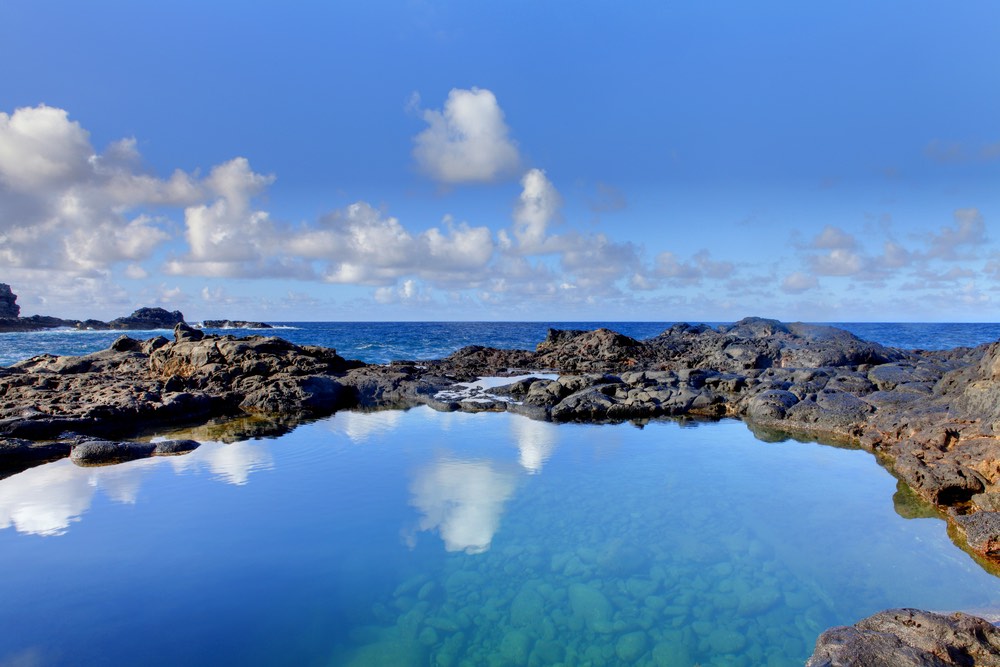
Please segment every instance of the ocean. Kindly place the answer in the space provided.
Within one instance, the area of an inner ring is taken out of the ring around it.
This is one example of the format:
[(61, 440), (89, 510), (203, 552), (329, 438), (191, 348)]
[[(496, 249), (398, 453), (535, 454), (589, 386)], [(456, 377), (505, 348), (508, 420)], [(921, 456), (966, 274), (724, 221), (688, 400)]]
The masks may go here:
[[(656, 336), (674, 323), (669, 322), (292, 322), (275, 323), (276, 328), (257, 330), (228, 330), (206, 329), (206, 332), (239, 335), (277, 335), (299, 344), (313, 344), (336, 348), (343, 357), (374, 363), (385, 363), (398, 359), (423, 360), (443, 357), (466, 345), (484, 345), (507, 349), (532, 349), (544, 339), (549, 328), (572, 329), (594, 329), (602, 326), (640, 340)], [(911, 349), (946, 349), (961, 346), (970, 347), (1000, 339), (1000, 323), (832, 323), (865, 339), (890, 346)], [(102, 331), (51, 330), (25, 333), (0, 333), (0, 367), (43, 353), (80, 355), (104, 349), (123, 333), (139, 340), (160, 335), (171, 337), (170, 331), (140, 331), (124, 332)]]
[[(441, 413), (422, 407), (404, 411), (340, 412), (275, 438), (234, 439), (222, 423), (158, 436), (195, 438), (203, 445), (189, 454), (88, 469), (66, 459), (40, 465), (0, 480), (0, 665), (279, 665), (495, 667), (554, 665), (772, 667), (804, 664), (820, 632), (894, 606), (995, 615), (1000, 611), (1000, 581), (949, 540), (944, 520), (863, 451), (808, 442), (758, 440), (740, 421), (656, 420), (634, 424), (553, 424), (506, 413)], [(266, 333), (336, 347), (343, 355), (371, 361), (440, 357), (468, 343), (530, 348), (544, 338), (548, 323), (300, 323)], [(885, 344), (930, 348), (986, 343), (1000, 335), (999, 325), (857, 325), (844, 327)], [(80, 353), (105, 347), (120, 333), (48, 332), (1, 335), (0, 349), (8, 362), (43, 351)], [(560, 323), (561, 329), (606, 326), (639, 338), (657, 335), (667, 323)]]

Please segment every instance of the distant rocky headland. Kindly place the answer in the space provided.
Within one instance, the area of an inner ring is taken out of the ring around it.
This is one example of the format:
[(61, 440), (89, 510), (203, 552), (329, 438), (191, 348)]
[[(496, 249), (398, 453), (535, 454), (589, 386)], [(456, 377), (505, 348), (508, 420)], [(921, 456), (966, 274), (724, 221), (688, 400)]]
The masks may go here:
[[(344, 359), (331, 348), (295, 345), (278, 337), (211, 335), (178, 321), (171, 341), (161, 336), (142, 341), (123, 335), (106, 350), (79, 357), (40, 356), (0, 369), (0, 476), (65, 455), (84, 466), (155, 455), (183, 453), (199, 445), (191, 440), (145, 443), (140, 436), (149, 429), (222, 420), (237, 438), (285, 431), (300, 422), (347, 408), (382, 409), (426, 405), (441, 411), (510, 411), (545, 421), (638, 422), (656, 418), (742, 418), (761, 439), (809, 437), (868, 449), (919, 498), (918, 514), (944, 517), (955, 540), (991, 571), (1000, 572), (1000, 343), (941, 351), (907, 350), (881, 346), (834, 327), (751, 318), (720, 327), (678, 324), (643, 342), (603, 328), (594, 331), (554, 330), (532, 350), (509, 350), (471, 345), (437, 361), (398, 361), (380, 366)], [(1000, 642), (964, 617), (918, 618), (941, 642), (916, 642), (910, 629), (890, 641), (877, 628), (911, 627), (913, 610), (898, 611), (825, 634), (811, 664), (1000, 664)], [(973, 659), (927, 661), (970, 633), (978, 633), (963, 655), (993, 656), (994, 662)], [(857, 661), (887, 641), (912, 659), (908, 662)], [(483, 391), (470, 383), (481, 376), (512, 377), (508, 385)]]
[[(8, 285), (0, 282), (0, 332), (21, 332), (63, 328), (94, 330), (141, 330), (172, 329), (179, 323), (185, 323), (183, 315), (180, 311), (170, 311), (156, 307), (146, 307), (135, 310), (131, 315), (117, 318), (107, 322), (94, 319), (80, 320), (64, 319), (52, 316), (36, 315), (20, 317), (20, 306), (16, 303), (17, 297)], [(262, 322), (238, 320), (206, 320), (202, 326), (209, 328), (226, 328), (269, 329), (273, 326)]]

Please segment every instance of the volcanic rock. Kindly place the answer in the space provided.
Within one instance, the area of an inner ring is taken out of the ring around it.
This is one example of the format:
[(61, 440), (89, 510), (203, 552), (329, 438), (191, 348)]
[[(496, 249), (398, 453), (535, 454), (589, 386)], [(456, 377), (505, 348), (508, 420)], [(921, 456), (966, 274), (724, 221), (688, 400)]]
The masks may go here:
[(947, 615), (912, 609), (894, 609), (881, 612), (864, 619), (853, 625), (831, 628), (821, 634), (806, 667), (937, 667), (941, 666), (986, 667), (1000, 667), (1000, 629), (983, 619), (961, 613)]

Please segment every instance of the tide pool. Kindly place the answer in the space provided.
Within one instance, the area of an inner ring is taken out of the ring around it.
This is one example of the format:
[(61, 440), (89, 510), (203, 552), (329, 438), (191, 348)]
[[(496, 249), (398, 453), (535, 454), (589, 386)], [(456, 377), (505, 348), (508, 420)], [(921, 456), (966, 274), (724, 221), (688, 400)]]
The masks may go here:
[(758, 441), (741, 422), (652, 422), (645, 425), (558, 425), (507, 414), (438, 413), (422, 407), (408, 411), (342, 412), (274, 439), (227, 442), (220, 429), (187, 432), (206, 443), (189, 455), (83, 469), (64, 459), (0, 479), (0, 665), (254, 664), (353, 665), (801, 665), (821, 631), (892, 606), (988, 613), (1000, 609), (1000, 583), (948, 540), (943, 520), (932, 518), (905, 519), (893, 509), (897, 482), (865, 452), (810, 443)]

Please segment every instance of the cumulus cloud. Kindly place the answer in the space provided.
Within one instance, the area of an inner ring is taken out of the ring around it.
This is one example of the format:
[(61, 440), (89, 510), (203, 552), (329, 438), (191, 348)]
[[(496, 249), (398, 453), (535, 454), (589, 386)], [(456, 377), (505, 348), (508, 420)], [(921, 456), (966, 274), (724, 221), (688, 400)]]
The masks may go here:
[(795, 272), (786, 276), (781, 283), (781, 288), (785, 293), (794, 294), (798, 294), (818, 287), (818, 282), (817, 277), (800, 272)]
[(18, 108), (13, 114), (0, 113), (0, 178), (15, 191), (33, 192), (70, 186), (86, 179), (91, 173), (90, 160), (94, 153), (89, 141), (89, 135), (77, 122), (69, 120), (67, 111), (60, 109), (41, 105), (37, 107)]
[(707, 278), (712, 279), (726, 279), (732, 277), (736, 267), (730, 262), (712, 260), (709, 251), (703, 249), (698, 252), (689, 260), (683, 260), (674, 253), (669, 251), (659, 253), (655, 258), (653, 272), (656, 277), (667, 279), (671, 283), (686, 285), (696, 284)]
[(412, 303), (429, 301), (429, 296), (426, 291), (421, 288), (416, 281), (412, 279), (408, 279), (398, 285), (376, 288), (374, 295), (375, 301), (382, 304)]
[(852, 250), (858, 246), (857, 240), (851, 235), (839, 228), (828, 225), (814, 239), (812, 243), (812, 247), (820, 249), (837, 250)]
[(521, 179), (522, 190), (519, 196), (513, 212), (513, 226), (510, 234), (502, 230), (500, 237), (500, 244), (503, 249), (524, 254), (538, 254), (558, 251), (558, 240), (548, 234), (549, 227), (558, 217), (562, 199), (555, 187), (547, 177), (545, 171), (540, 169), (530, 169)]
[(408, 274), (443, 283), (475, 281), (494, 255), (493, 235), (487, 227), (472, 227), (465, 223), (456, 224), (449, 218), (445, 219), (443, 228), (433, 227), (415, 236), (404, 227), (396, 217), (389, 217), (365, 202), (358, 202), (322, 218), (316, 227), (289, 232), (282, 246), (290, 255), (321, 262), (324, 267), (321, 273), (327, 282), (380, 285), (390, 284)]
[(951, 261), (970, 258), (976, 254), (976, 250), (987, 241), (984, 219), (978, 209), (972, 208), (957, 209), (953, 215), (954, 225), (942, 227), (938, 233), (929, 235), (927, 241), (928, 245), (927, 258), (947, 260)]
[(202, 190), (190, 176), (177, 170), (167, 181), (142, 172), (133, 138), (115, 142), (101, 155), (90, 144), (89, 134), (63, 110), (42, 105), (17, 109), (12, 114), (0, 113), (0, 260), (20, 278), (31, 268), (80, 275), (104, 271), (118, 262), (138, 262), (147, 258), (170, 237), (166, 220), (141, 209), (146, 207), (187, 205), (199, 199)]
[(517, 170), (520, 160), (517, 146), (509, 137), (509, 130), (504, 119), (504, 114), (491, 90), (473, 88), (451, 90), (442, 110), (423, 110), (422, 116), (428, 127), (416, 136), (413, 154), (421, 170), (432, 178), (443, 183), (490, 182)]
[(810, 262), (813, 272), (818, 275), (825, 276), (853, 276), (859, 274), (863, 269), (865, 264), (863, 258), (860, 254), (846, 249), (836, 248), (826, 254), (811, 257)]
[[(187, 274), (230, 277), (259, 275), (262, 266), (277, 246), (279, 235), (267, 212), (253, 207), (253, 199), (274, 181), (274, 176), (255, 173), (245, 158), (240, 157), (214, 167), (203, 184), (215, 199), (209, 203), (203, 203), (186, 208), (184, 214), (188, 254), (169, 262), (166, 266), (168, 273), (183, 275)], [(272, 267), (264, 273), (276, 274), (284, 273)]]

